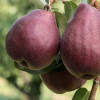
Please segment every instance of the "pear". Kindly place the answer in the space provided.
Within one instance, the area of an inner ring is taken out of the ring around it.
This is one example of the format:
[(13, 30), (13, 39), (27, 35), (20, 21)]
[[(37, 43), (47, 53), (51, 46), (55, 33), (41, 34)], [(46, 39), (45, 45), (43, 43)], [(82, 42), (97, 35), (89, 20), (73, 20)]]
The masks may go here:
[(81, 4), (77, 9), (72, 19), (67, 26), (67, 27), (63, 35), (60, 45), (61, 57), (64, 63), (64, 64), (70, 73), (78, 77), (89, 80), (90, 79), (94, 78), (100, 75), (100, 14), (97, 9), (87, 4)]
[(33, 70), (36, 70), (44, 68), (51, 64), (53, 60), (54, 60), (58, 53), (59, 49), (60, 36), (59, 33), (56, 23), (54, 14), (50, 11), (40, 10), (41, 9), (37, 9), (33, 11), (32, 11), (26, 15), (17, 20), (12, 26), (8, 32), (6, 38), (6, 50), (8, 54), (13, 60), (17, 62), (24, 67), (26, 67)]
[(66, 70), (64, 64), (63, 67), (62, 65), (60, 69), (59, 67), (47, 73), (40, 75), (40, 77), (45, 85), (46, 85), (48, 89), (49, 89), (53, 92), (59, 94), (63, 94), (63, 93), (72, 91), (81, 87), (86, 83), (86, 80), (81, 79), (74, 76), (67, 71), (67, 68)]

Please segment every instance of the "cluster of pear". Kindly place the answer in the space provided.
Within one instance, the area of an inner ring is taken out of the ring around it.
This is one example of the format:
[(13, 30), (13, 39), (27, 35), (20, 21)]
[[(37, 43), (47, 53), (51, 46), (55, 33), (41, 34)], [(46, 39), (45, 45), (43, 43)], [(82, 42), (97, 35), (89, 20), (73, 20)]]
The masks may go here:
[[(100, 14), (97, 9), (87, 4), (81, 4), (77, 9), (72, 19), (68, 24), (66, 29), (62, 37), (63, 38), (60, 38), (60, 34), (57, 26), (54, 14), (50, 11), (40, 10), (38, 9), (33, 11), (17, 20), (12, 26), (9, 31), (6, 38), (6, 50), (8, 54), (13, 60), (17, 62), (21, 65), (29, 69), (33, 70), (37, 70), (42, 69), (48, 66), (53, 62), (57, 55), (60, 50), (62, 61), (64, 65), (47, 73), (39, 75), (47, 87), (56, 93), (63, 93), (68, 91), (72, 91), (76, 89), (81, 87), (86, 81), (86, 80), (94, 78), (100, 75)], [(61, 67), (64, 69), (60, 70)]]

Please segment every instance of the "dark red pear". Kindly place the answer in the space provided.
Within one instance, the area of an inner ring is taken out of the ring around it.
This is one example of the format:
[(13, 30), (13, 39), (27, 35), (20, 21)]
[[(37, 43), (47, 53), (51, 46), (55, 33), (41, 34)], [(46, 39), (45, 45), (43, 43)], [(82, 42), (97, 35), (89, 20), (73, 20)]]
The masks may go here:
[(56, 23), (54, 14), (50, 11), (40, 10), (38, 9), (31, 12), (17, 20), (12, 26), (9, 31), (6, 38), (6, 50), (9, 56), (15, 61), (27, 68), (35, 70), (44, 68), (48, 66), (55, 58), (58, 53), (59, 49), (59, 45), (60, 37), (58, 29)]
[(61, 56), (64, 63), (69, 72), (78, 77), (85, 79), (91, 79), (97, 77), (99, 74), (100, 76), (100, 14), (97, 9), (87, 4), (81, 4), (77, 9), (73, 18), (69, 23), (66, 29), (66, 30), (63, 35), (61, 42)]
[(64, 67), (62, 71), (62, 68), (58, 68), (51, 71), (45, 74), (40, 75), (40, 76), (42, 80), (48, 88), (49, 89), (55, 93), (62, 94), (66, 92), (72, 91), (79, 88), (83, 85), (85, 84), (86, 80), (81, 79), (74, 76), (67, 71), (64, 66), (60, 66), (63, 67)]

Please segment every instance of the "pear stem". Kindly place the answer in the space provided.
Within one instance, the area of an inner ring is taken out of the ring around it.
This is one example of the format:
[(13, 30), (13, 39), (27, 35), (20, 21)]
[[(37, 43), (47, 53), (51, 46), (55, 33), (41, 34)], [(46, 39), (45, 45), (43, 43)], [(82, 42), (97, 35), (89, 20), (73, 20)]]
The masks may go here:
[(89, 5), (94, 6), (100, 13), (100, 0), (91, 0), (91, 4)]
[(91, 4), (89, 5), (93, 6), (94, 6), (94, 5), (96, 1), (97, 0), (91, 0)]
[(100, 82), (100, 76), (98, 76), (98, 77), (94, 79), (93, 84), (90, 95), (88, 100), (95, 100), (95, 97), (98, 86)]
[(49, 2), (44, 6), (44, 10), (48, 10), (47, 11), (52, 8), (51, 7), (51, 6), (53, 2), (56, 2), (56, 0), (49, 0)]

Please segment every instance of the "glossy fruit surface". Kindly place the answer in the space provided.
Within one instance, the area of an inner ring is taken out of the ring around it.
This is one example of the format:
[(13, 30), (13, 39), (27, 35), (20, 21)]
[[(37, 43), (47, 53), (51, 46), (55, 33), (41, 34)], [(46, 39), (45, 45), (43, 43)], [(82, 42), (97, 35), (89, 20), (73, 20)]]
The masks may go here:
[(9, 56), (14, 60), (25, 67), (30, 68), (28, 69), (33, 69), (35, 70), (44, 68), (48, 66), (55, 58), (59, 50), (59, 42), (60, 38), (58, 29), (56, 23), (54, 14), (50, 11), (41, 10), (37, 9), (22, 17), (15, 22), (10, 29), (7, 35), (6, 40), (6, 50)]
[(45, 74), (40, 75), (42, 80), (48, 88), (49, 89), (54, 92), (60, 94), (67, 92), (72, 91), (79, 88), (84, 84), (85, 84), (86, 80), (81, 79), (76, 77), (72, 75), (65, 69), (64, 65), (60, 67), (63, 67), (63, 70), (58, 68), (49, 72)]
[(64, 63), (64, 64), (69, 71), (69, 72), (78, 77), (85, 79), (91, 79), (100, 75), (100, 14), (96, 8), (89, 6), (91, 5), (85, 4), (81, 4), (76, 11), (76, 12), (73, 18), (69, 23), (66, 29), (66, 30), (63, 35), (61, 43), (61, 56)]

